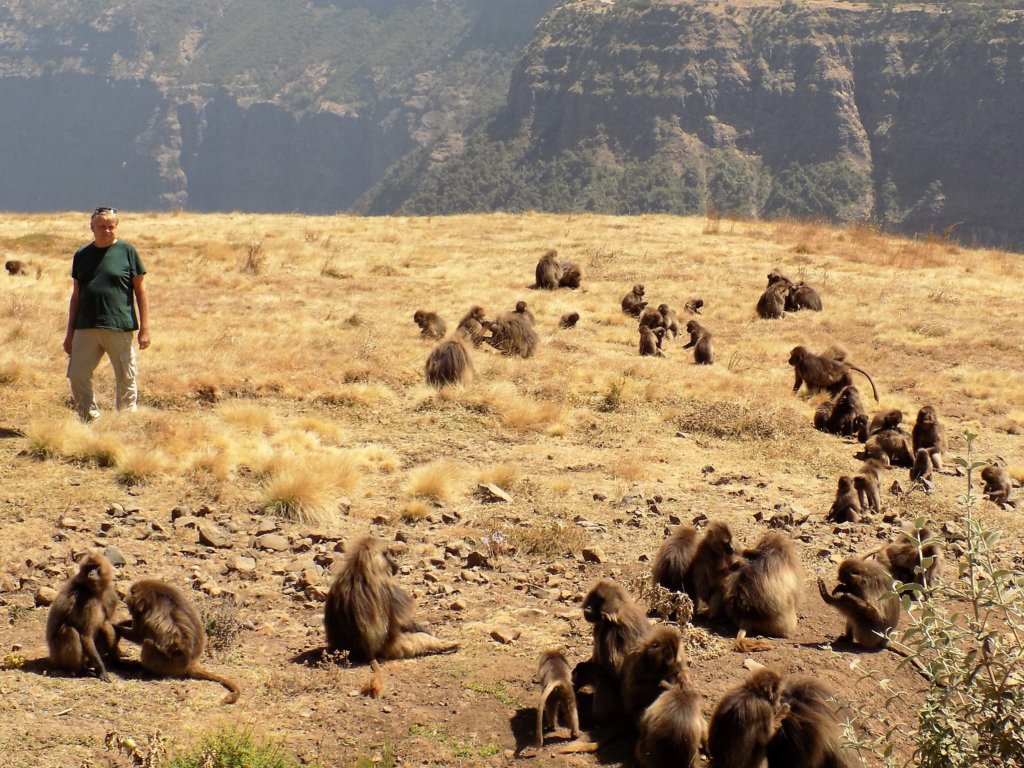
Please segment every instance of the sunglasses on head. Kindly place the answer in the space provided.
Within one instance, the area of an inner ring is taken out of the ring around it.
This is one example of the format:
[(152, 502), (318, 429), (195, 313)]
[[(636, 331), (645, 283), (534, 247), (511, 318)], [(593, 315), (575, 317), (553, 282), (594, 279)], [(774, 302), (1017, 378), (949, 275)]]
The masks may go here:
[(97, 207), (93, 212), (93, 216), (107, 214), (117, 214), (117, 209), (113, 207)]

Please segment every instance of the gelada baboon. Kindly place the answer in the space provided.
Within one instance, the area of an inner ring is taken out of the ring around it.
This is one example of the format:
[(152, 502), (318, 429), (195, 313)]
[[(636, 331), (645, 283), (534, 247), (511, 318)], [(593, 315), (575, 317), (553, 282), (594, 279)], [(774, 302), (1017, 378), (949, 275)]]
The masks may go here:
[(747, 680), (727, 692), (717, 704), (710, 722), (707, 743), (710, 768), (763, 768), (768, 744), (778, 731), (790, 708), (782, 703), (783, 680), (779, 672), (770, 668), (763, 668), (752, 673)]
[(817, 679), (809, 676), (796, 676), (785, 680), (781, 696), (782, 706), (790, 707), (779, 729), (769, 742), (767, 749), (768, 768), (854, 768), (863, 764), (843, 743), (840, 719), (837, 713), (839, 706), (832, 691)]
[(626, 654), (623, 664), (622, 697), (627, 714), (638, 724), (644, 711), (662, 692), (664, 684), (671, 685), (677, 682), (685, 663), (680, 632), (675, 626), (661, 625), (656, 627)]
[(711, 619), (717, 619), (723, 614), (724, 608), (722, 601), (722, 586), (728, 574), (737, 568), (741, 562), (740, 558), (736, 555), (733, 544), (733, 534), (729, 525), (721, 521), (710, 521), (697, 548), (691, 565), (684, 581), (691, 586), (692, 592), (687, 591), (694, 603), (695, 614), (701, 604), (707, 606)]
[(694, 598), (692, 583), (689, 572), (699, 545), (700, 536), (695, 527), (687, 525), (679, 525), (660, 546), (653, 560), (651, 575), (652, 583), (675, 592), (685, 592)]
[(829, 522), (844, 523), (857, 522), (860, 518), (862, 507), (854, 483), (854, 479), (845, 475), (839, 477), (837, 490), (835, 499), (826, 518)]
[(813, 311), (822, 311), (823, 307), (821, 300), (816, 290), (802, 281), (789, 288), (785, 301), (785, 310), (794, 312), (805, 309), (809, 309)]
[(582, 276), (582, 271), (579, 265), (573, 262), (563, 261), (558, 263), (562, 270), (562, 274), (559, 280), (559, 287), (566, 287), (574, 290), (580, 287)]
[(205, 624), (192, 603), (176, 588), (158, 580), (139, 580), (132, 585), (125, 599), (132, 620), (117, 624), (118, 637), (137, 643), (141, 648), (140, 662), (143, 668), (154, 675), (181, 677), (218, 682), (230, 692), (223, 700), (224, 705), (238, 701), (241, 689), (235, 682), (205, 670), (199, 663), (205, 651), (207, 638)]
[(772, 286), (780, 283), (785, 286), (787, 290), (793, 285), (793, 281), (783, 274), (776, 268), (767, 274), (767, 286)]
[(324, 620), (327, 651), (347, 651), (354, 661), (370, 663), (374, 670), (374, 678), (364, 689), (365, 694), (379, 696), (382, 685), (378, 660), (401, 659), (456, 650), (457, 644), (441, 640), (428, 633), (414, 618), (414, 604), (410, 596), (393, 581), (395, 566), (384, 550), (383, 542), (369, 535), (356, 541), (349, 552), (344, 565), (332, 582), (325, 605)]
[(658, 310), (662, 318), (662, 325), (666, 330), (667, 333), (671, 333), (672, 338), (678, 338), (680, 331), (678, 315), (668, 304), (660, 304)]
[(802, 346), (796, 346), (791, 352), (789, 363), (794, 367), (795, 377), (794, 392), (798, 391), (804, 383), (810, 391), (826, 390), (832, 395), (838, 394), (844, 387), (852, 385), (851, 369), (863, 374), (871, 385), (875, 401), (879, 400), (877, 390), (869, 374), (862, 369), (846, 361), (827, 356), (814, 355)]
[(933, 485), (933, 471), (931, 456), (928, 450), (924, 448), (920, 448), (916, 453), (912, 467), (910, 471), (910, 481), (913, 483), (919, 483), (925, 491), (931, 492)]
[(113, 569), (109, 560), (99, 551), (89, 551), (79, 561), (78, 573), (63, 584), (49, 610), (45, 632), (50, 662), (58, 668), (77, 673), (91, 667), (102, 681), (110, 681), (102, 656), (111, 654), (116, 657), (116, 634), (112, 619), (119, 601), (113, 586)]
[(868, 459), (861, 467), (854, 479), (854, 486), (857, 492), (858, 500), (863, 511), (873, 510), (877, 513), (881, 513), (881, 494), (880, 490), (883, 473), (887, 467), (886, 463), (877, 459)]
[(640, 327), (648, 327), (652, 329), (664, 328), (664, 319), (660, 311), (653, 307), (647, 306), (640, 315), (639, 324)]
[(690, 340), (683, 348), (693, 348), (695, 363), (701, 365), (712, 365), (714, 361), (714, 350), (712, 334), (696, 320), (689, 320), (686, 326), (686, 331), (690, 336)]
[[(909, 529), (898, 534), (895, 540), (863, 555), (862, 559), (873, 557), (886, 568), (894, 580), (906, 584), (915, 583), (922, 586), (931, 586), (941, 571), (943, 560), (941, 541), (933, 536), (929, 528), (925, 526), (917, 530)], [(912, 590), (911, 597), (917, 596), (917, 592)]]
[(728, 574), (723, 583), (722, 598), (727, 616), (739, 629), (734, 647), (737, 651), (761, 650), (771, 646), (745, 638), (747, 633), (788, 638), (797, 629), (797, 613), (802, 591), (803, 572), (793, 544), (788, 537), (778, 532), (772, 531), (765, 534), (753, 549), (744, 551), (747, 561)]
[(842, 614), (846, 620), (846, 629), (840, 640), (850, 641), (866, 649), (883, 648), (888, 642), (888, 633), (898, 626), (901, 608), (899, 599), (892, 591), (892, 577), (881, 562), (856, 558), (846, 558), (840, 565), (838, 571), (838, 585), (829, 593), (823, 580), (818, 578), (818, 589), (823, 600)]
[(601, 579), (590, 590), (583, 602), (584, 619), (593, 625), (593, 650), (591, 659), (578, 665), (574, 673), (574, 679), (591, 681), (594, 688), (593, 702), (595, 720), (606, 720), (622, 711), (621, 695), (622, 669), (626, 654), (651, 633), (652, 627), (644, 612), (621, 586), (608, 579)]
[(536, 732), (536, 744), (538, 748), (543, 746), (543, 735), (545, 727), (558, 728), (560, 724), (570, 728), (571, 738), (577, 738), (580, 733), (578, 712), (570, 668), (563, 652), (559, 649), (549, 649), (542, 654), (538, 669), (538, 679), (541, 689), (537, 707)]
[(865, 431), (867, 423), (867, 414), (859, 391), (854, 385), (843, 388), (836, 396), (817, 408), (814, 417), (814, 425), (816, 429), (832, 434), (848, 437), (857, 437)]
[(661, 347), (664, 329), (660, 328), (654, 329), (644, 326), (639, 327), (639, 352), (640, 356), (664, 356)]
[(861, 441), (863, 442), (872, 435), (883, 430), (901, 430), (901, 425), (903, 418), (903, 412), (897, 408), (878, 412), (873, 415), (868, 426), (866, 434)]
[(4, 265), (6, 270), (10, 276), (20, 275), (23, 276), (29, 274), (28, 266), (25, 262), (18, 260), (7, 260)]
[(566, 329), (574, 328), (580, 319), (580, 316), (578, 312), (573, 312), (569, 313), (566, 313), (561, 316), (559, 320), (559, 328)]
[(644, 286), (641, 284), (637, 284), (622, 298), (621, 303), (622, 310), (627, 314), (638, 317), (649, 302), (643, 301), (644, 291)]
[(413, 320), (419, 326), (422, 336), (430, 338), (439, 339), (443, 338), (446, 332), (447, 325), (442, 318), (435, 312), (422, 310), (418, 310), (414, 313)]
[(684, 304), (684, 310), (691, 314), (701, 314), (704, 304), (703, 298), (692, 298)]
[(785, 283), (778, 281), (769, 284), (758, 300), (756, 308), (758, 316), (763, 319), (781, 319), (784, 315), (785, 303), (785, 299), (788, 289)]
[(457, 384), (468, 385), (472, 383), (475, 371), (470, 354), (470, 349), (466, 329), (459, 327), (449, 339), (438, 344), (431, 352), (425, 364), (425, 375), (427, 383), (435, 387)]
[(870, 436), (865, 443), (862, 455), (893, 465), (909, 468), (913, 466), (914, 458), (910, 437), (900, 429), (884, 429)]
[(524, 358), (530, 358), (534, 353), (538, 343), (538, 337), (531, 321), (525, 314), (513, 312), (501, 315), (493, 322), (485, 322), (483, 326), (490, 330), (491, 334), (487, 342), (506, 355), (517, 355)]
[(925, 449), (929, 452), (934, 470), (942, 470), (942, 458), (947, 449), (945, 430), (939, 422), (936, 410), (931, 406), (924, 406), (919, 411), (916, 422), (911, 433), (913, 456), (921, 449)]
[(991, 464), (981, 469), (981, 477), (984, 484), (983, 492), (986, 498), (1002, 507), (1011, 506), (1015, 507), (1017, 502), (1010, 499), (1012, 488), (1012, 480), (1007, 470), (1002, 466)]
[(531, 326), (535, 324), (535, 318), (533, 314), (529, 309), (526, 301), (518, 301), (514, 309), (514, 312), (529, 321)]
[(559, 283), (563, 275), (563, 270), (557, 259), (557, 250), (551, 249), (546, 252), (537, 263), (535, 273), (535, 283), (533, 287), (537, 289), (555, 290), (559, 287)]
[(676, 683), (667, 687), (644, 712), (639, 724), (639, 737), (635, 751), (636, 762), (642, 768), (675, 768), (679, 766), (697, 766), (698, 754), (707, 742), (708, 726), (702, 714), (702, 696), (692, 683), (687, 671), (684, 667), (680, 672)]
[(464, 329), (475, 346), (479, 346), (485, 338), (485, 336), (483, 324), (485, 320), (485, 313), (482, 307), (474, 305), (458, 323), (457, 329)]

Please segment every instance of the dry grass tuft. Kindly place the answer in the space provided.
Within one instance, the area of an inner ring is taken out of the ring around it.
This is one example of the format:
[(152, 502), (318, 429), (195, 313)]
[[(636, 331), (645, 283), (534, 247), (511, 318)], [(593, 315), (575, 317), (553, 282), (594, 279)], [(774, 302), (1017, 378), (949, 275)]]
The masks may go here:
[(410, 472), (408, 480), (404, 489), (407, 494), (416, 497), (446, 501), (452, 498), (456, 484), (460, 481), (462, 474), (461, 468), (453, 462), (446, 460), (441, 460), (416, 468)]
[(258, 508), (265, 513), (308, 524), (325, 525), (334, 522), (337, 516), (339, 497), (356, 489), (361, 477), (359, 464), (351, 455), (337, 452), (327, 454), (281, 457), (277, 460), (263, 484)]
[(158, 451), (131, 448), (123, 451), (116, 462), (116, 479), (120, 484), (130, 487), (144, 484), (157, 477), (167, 469), (170, 463), (165, 455)]
[(755, 405), (734, 401), (687, 401), (678, 406), (672, 422), (683, 432), (695, 432), (719, 439), (738, 440), (773, 440), (790, 436), (809, 428), (806, 418), (791, 407), (764, 403)]
[(407, 523), (413, 523), (428, 518), (431, 513), (431, 507), (425, 502), (421, 500), (410, 500), (403, 503), (399, 510), (400, 518)]
[(522, 479), (522, 471), (520, 467), (507, 464), (499, 464), (483, 468), (478, 475), (478, 480), (480, 483), (496, 485), (505, 490), (509, 490), (516, 487)]
[(544, 558), (551, 558), (577, 555), (589, 540), (588, 534), (580, 527), (574, 524), (555, 520), (536, 522), (527, 526), (518, 526), (509, 529), (504, 533), (512, 548), (522, 554)]

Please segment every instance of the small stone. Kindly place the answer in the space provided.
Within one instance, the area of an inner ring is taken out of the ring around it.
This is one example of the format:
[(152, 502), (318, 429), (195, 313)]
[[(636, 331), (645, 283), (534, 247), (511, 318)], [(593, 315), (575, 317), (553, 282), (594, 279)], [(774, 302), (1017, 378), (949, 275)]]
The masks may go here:
[(589, 562), (601, 564), (606, 562), (607, 560), (606, 556), (601, 547), (597, 546), (592, 547), (586, 547), (581, 552), (584, 562)]
[(477, 487), (477, 496), (485, 503), (498, 503), (500, 502), (509, 503), (513, 500), (506, 492), (497, 485), (480, 483)]
[(229, 534), (215, 524), (209, 521), (203, 520), (197, 525), (199, 536), (199, 541), (202, 545), (218, 548), (229, 548), (232, 542)]
[(53, 603), (57, 596), (57, 590), (46, 586), (38, 588), (34, 596), (35, 606), (48, 607)]
[(472, 568), (480, 567), (487, 568), (492, 568), (492, 563), (485, 553), (476, 550), (469, 553), (466, 558), (466, 563), (467, 567)]
[(172, 508), (170, 515), (172, 522), (182, 517), (191, 516), (190, 511), (186, 507), (178, 505)]
[(105, 548), (103, 553), (111, 563), (113, 566), (122, 566), (126, 564), (126, 560), (124, 555), (119, 548), (113, 545), (110, 545)]
[(244, 574), (256, 573), (257, 563), (255, 558), (237, 555), (229, 559), (227, 566), (228, 570)]
[(462, 599), (457, 599), (449, 605), (450, 610), (457, 611), (463, 611), (467, 609), (468, 605), (466, 601)]
[(258, 548), (270, 551), (284, 551), (289, 549), (289, 544), (288, 540), (284, 535), (269, 533), (257, 537), (255, 543)]
[(502, 644), (510, 644), (518, 639), (521, 635), (521, 630), (505, 627), (495, 627), (489, 633), (491, 638)]

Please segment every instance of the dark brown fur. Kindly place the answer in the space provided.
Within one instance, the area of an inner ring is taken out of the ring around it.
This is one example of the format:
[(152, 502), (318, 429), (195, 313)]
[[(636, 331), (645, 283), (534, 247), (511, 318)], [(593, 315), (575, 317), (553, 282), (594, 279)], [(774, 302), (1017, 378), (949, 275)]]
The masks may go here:
[(640, 356), (663, 356), (661, 345), (664, 329), (660, 328), (654, 329), (644, 326), (639, 327), (639, 352)]
[(884, 430), (901, 430), (901, 425), (903, 418), (902, 410), (894, 409), (884, 411), (877, 412), (873, 415), (868, 426), (865, 439), (878, 432)]
[(782, 722), (781, 727), (768, 744), (767, 755), (769, 768), (854, 768), (861, 765), (858, 758), (844, 746), (834, 693), (816, 678), (808, 676), (795, 676), (784, 681), (781, 702), (790, 708)]
[(678, 317), (677, 313), (667, 304), (662, 304), (657, 308), (662, 318), (662, 325), (666, 330), (667, 333), (671, 333), (672, 338), (678, 338), (680, 331)]
[(983, 492), (986, 498), (1003, 507), (1008, 506), (1016, 506), (1016, 502), (1010, 499), (1012, 488), (1012, 480), (1007, 470), (1000, 466), (992, 464), (984, 467), (981, 471), (981, 477), (984, 484)]
[(798, 391), (804, 383), (810, 391), (825, 390), (834, 395), (838, 394), (844, 387), (852, 385), (851, 369), (863, 374), (868, 380), (872, 387), (874, 398), (878, 402), (878, 394), (872, 379), (866, 372), (844, 360), (839, 360), (834, 357), (814, 355), (802, 346), (796, 346), (791, 352), (789, 363), (794, 367), (795, 377), (794, 392)]
[(677, 682), (686, 661), (681, 648), (682, 639), (678, 628), (667, 625), (659, 625), (627, 653), (623, 663), (623, 675), (622, 696), (626, 712), (637, 725), (644, 712), (664, 690), (663, 685), (671, 685)]
[[(894, 541), (868, 553), (864, 557), (874, 556), (889, 572), (895, 580), (904, 583), (916, 583), (920, 585), (932, 585), (941, 571), (943, 560), (941, 542), (933, 538), (930, 530), (927, 526), (920, 529), (920, 547), (916, 532), (901, 532)], [(924, 558), (930, 559), (929, 565), (924, 566)]]
[(910, 439), (906, 433), (900, 430), (884, 429), (872, 435), (865, 444), (863, 455), (894, 465), (909, 468), (913, 466), (914, 458)]
[(112, 619), (117, 607), (118, 599), (113, 587), (113, 569), (109, 560), (100, 552), (92, 551), (80, 558), (78, 573), (63, 584), (49, 610), (47, 618), (46, 635), (50, 662), (56, 667), (76, 673), (91, 667), (101, 680), (110, 682), (102, 656), (112, 654), (116, 657), (116, 634)]
[(733, 544), (733, 534), (728, 524), (720, 521), (710, 521), (698, 546), (684, 584), (689, 584), (693, 592), (688, 592), (693, 600), (695, 613), (701, 604), (706, 605), (713, 619), (719, 618), (724, 613), (724, 606), (722, 602), (722, 587), (727, 575), (738, 567), (741, 561), (735, 552)]
[(695, 363), (701, 365), (712, 365), (714, 361), (714, 347), (712, 334), (696, 320), (689, 320), (686, 326), (686, 331), (690, 336), (690, 341), (683, 348), (693, 348)]
[(877, 561), (849, 558), (841, 563), (838, 570), (839, 584), (829, 593), (823, 580), (818, 578), (819, 593), (825, 602), (839, 611), (846, 618), (846, 629), (841, 639), (849, 640), (866, 649), (874, 649), (886, 646), (888, 642), (887, 634), (898, 626), (901, 611), (899, 599), (891, 592), (892, 578), (885, 566)]
[(836, 496), (827, 516), (828, 521), (840, 523), (847, 523), (859, 521), (862, 509), (855, 487), (853, 478), (844, 475), (839, 477)]
[(945, 430), (940, 423), (935, 408), (931, 406), (924, 406), (919, 412), (911, 434), (913, 455), (920, 449), (925, 449), (929, 452), (934, 470), (941, 470), (943, 455), (947, 450), (947, 446)]
[(559, 283), (563, 276), (563, 270), (557, 259), (557, 251), (552, 249), (546, 252), (537, 263), (535, 271), (535, 283), (533, 287), (537, 289), (554, 290), (559, 287)]
[(699, 298), (693, 298), (685, 303), (684, 308), (685, 311), (691, 314), (701, 314), (705, 302)]
[(854, 479), (854, 486), (857, 491), (858, 500), (863, 511), (873, 510), (877, 513), (881, 513), (881, 494), (880, 490), (883, 474), (887, 466), (884, 462), (876, 459), (868, 459), (861, 467)]
[(725, 694), (716, 706), (710, 722), (707, 744), (710, 768), (762, 768), (766, 757), (767, 746), (778, 731), (789, 710), (782, 702), (782, 676), (770, 667), (753, 672), (748, 679)]
[(483, 324), (486, 318), (483, 308), (479, 306), (473, 306), (460, 321), (456, 328), (465, 330), (475, 346), (479, 346), (485, 338)]
[(533, 314), (529, 309), (525, 301), (518, 301), (514, 309), (514, 312), (522, 316), (529, 321), (529, 322), (532, 327), (535, 323), (535, 318)]
[(578, 264), (571, 262), (558, 262), (562, 270), (562, 275), (558, 282), (559, 287), (566, 287), (574, 290), (579, 288), (582, 280), (582, 270)]
[(788, 289), (785, 283), (780, 282), (770, 283), (757, 302), (757, 313), (760, 318), (765, 319), (779, 319), (784, 316), (785, 302), (785, 297)]
[(816, 410), (814, 418), (814, 427), (822, 431), (847, 437), (857, 437), (864, 431), (867, 420), (867, 414), (859, 391), (854, 385), (842, 389), (834, 398), (823, 404)]
[(685, 592), (693, 598), (692, 578), (689, 572), (699, 545), (699, 532), (692, 526), (680, 524), (660, 546), (653, 560), (651, 576), (653, 583), (675, 592)]
[(449, 339), (438, 344), (431, 352), (425, 364), (425, 376), (428, 384), (438, 387), (454, 384), (469, 385), (473, 380), (475, 371), (470, 354), (470, 348), (466, 337), (467, 331), (460, 327)]
[(931, 455), (927, 449), (921, 448), (916, 453), (913, 465), (910, 471), (910, 478), (911, 482), (920, 484), (925, 490), (931, 492), (933, 485), (933, 471)]
[(506, 355), (528, 358), (532, 356), (536, 350), (539, 339), (532, 322), (525, 314), (513, 312), (501, 315), (493, 322), (489, 323), (485, 322), (485, 327), (489, 329), (491, 334), (487, 342)]
[(797, 609), (800, 603), (803, 587), (803, 571), (792, 541), (782, 533), (772, 531), (765, 534), (753, 550), (746, 550), (743, 555), (749, 559), (727, 576), (723, 584), (723, 598), (726, 614), (739, 630), (734, 648), (741, 651), (763, 648), (762, 644), (745, 640), (746, 633), (752, 633), (787, 638), (797, 630)]
[(157, 580), (140, 580), (133, 584), (126, 598), (126, 604), (131, 614), (131, 622), (118, 624), (118, 636), (141, 645), (141, 666), (153, 675), (180, 677), (218, 682), (230, 691), (222, 701), (226, 704), (234, 703), (240, 695), (240, 689), (235, 682), (206, 670), (199, 663), (206, 650), (206, 632), (204, 622), (191, 602), (177, 588)]
[(678, 682), (666, 688), (644, 712), (639, 722), (639, 737), (635, 751), (636, 762), (642, 768), (687, 768), (698, 765), (698, 754), (707, 741), (708, 725), (702, 714), (702, 695), (693, 685), (685, 668), (680, 671)]
[(559, 724), (569, 727), (572, 738), (577, 738), (580, 733), (579, 719), (575, 694), (572, 682), (571, 671), (563, 652), (558, 649), (549, 649), (542, 654), (537, 675), (541, 691), (537, 707), (536, 732), (535, 741), (538, 748), (543, 746), (543, 735), (545, 727), (559, 728)]
[(28, 275), (29, 273), (28, 265), (24, 262), (19, 260), (7, 260), (4, 265), (6, 270), (11, 277), (17, 275), (21, 276)]
[(444, 337), (447, 327), (445, 322), (437, 313), (423, 310), (419, 310), (414, 313), (413, 319), (421, 330), (421, 335), (429, 338), (440, 339)]
[(559, 322), (559, 328), (566, 329), (574, 328), (580, 319), (580, 316), (578, 312), (573, 312), (569, 313), (566, 313), (561, 316)]
[(653, 329), (664, 328), (664, 319), (660, 311), (653, 307), (647, 306), (640, 315), (639, 324), (640, 327), (647, 327)]
[(649, 302), (643, 301), (644, 292), (644, 286), (641, 284), (637, 284), (622, 298), (621, 303), (622, 310), (627, 314), (638, 317)]
[(822, 311), (823, 307), (821, 300), (816, 290), (802, 281), (790, 288), (786, 296), (785, 303), (785, 310), (793, 312), (808, 309), (815, 311)]

